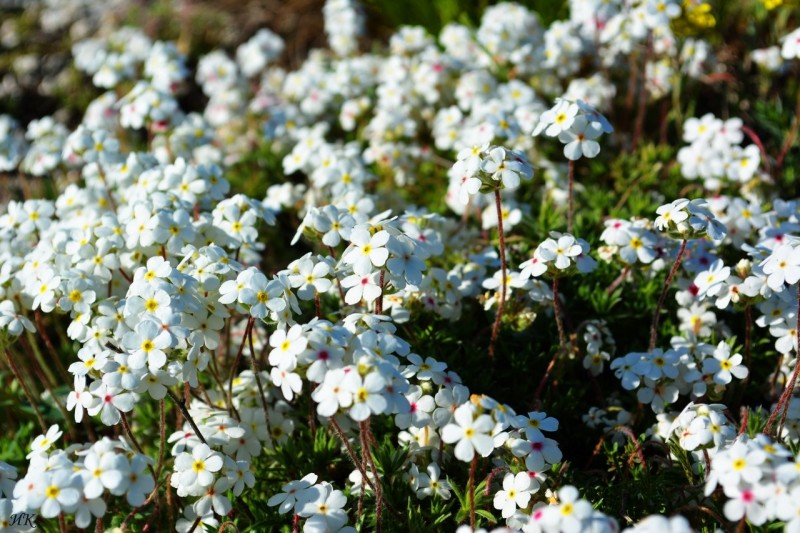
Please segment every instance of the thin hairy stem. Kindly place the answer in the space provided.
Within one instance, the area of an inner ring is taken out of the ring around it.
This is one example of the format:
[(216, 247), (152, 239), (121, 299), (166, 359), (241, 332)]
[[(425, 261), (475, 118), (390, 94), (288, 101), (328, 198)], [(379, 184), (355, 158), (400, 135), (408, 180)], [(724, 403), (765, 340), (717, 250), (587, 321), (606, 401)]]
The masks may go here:
[(489, 353), (490, 359), (494, 357), (499, 328), (506, 302), (507, 292), (507, 264), (505, 250), (505, 237), (504, 233), (500, 190), (496, 188), (495, 193), (495, 202), (498, 221), (498, 230), (501, 266), (501, 275), (500, 300), (492, 330), (491, 338), (489, 348)]
[(680, 264), (688, 242), (685, 238), (681, 244), (679, 252), (666, 280), (656, 308), (654, 314), (651, 326), (650, 334), (649, 351), (653, 351), (655, 348), (661, 309), (662, 309), (671, 283), (677, 271)]
[(574, 219), (574, 184), (575, 162), (574, 160), (569, 160), (568, 165), (568, 219), (567, 232), (572, 234)]
[(189, 423), (199, 440), (204, 444), (208, 444), (188, 410), (185, 399), (180, 399), (169, 389), (167, 389), (167, 394), (173, 401), (180, 410), (183, 415)]
[(251, 333), (254, 323), (255, 318), (251, 317), (248, 320), (246, 328), (234, 361), (229, 373), (228, 380), (228, 388), (227, 392), (228, 398), (228, 405), (231, 410), (233, 409), (233, 384), (236, 374), (243, 352), (248, 337)]
[(43, 434), (47, 433), (48, 428), (40, 411), (37, 403), (35, 402), (34, 397), (23, 378), (21, 373), (15, 362), (11, 353), (7, 347), (5, 351), (9, 366), (16, 379), (19, 383), (28, 401), (33, 409), (40, 426), (40, 428)]
[(767, 423), (764, 430), (765, 434), (770, 435), (772, 431), (772, 426), (778, 414), (781, 413), (781, 419), (778, 430), (778, 435), (784, 424), (791, 398), (792, 398), (796, 382), (800, 373), (800, 285), (798, 285), (798, 302), (796, 332), (797, 336), (795, 349), (796, 355), (794, 371), (783, 391), (774, 410), (768, 419)]
[(470, 467), (468, 485), (468, 492), (470, 512), (470, 526), (473, 532), (475, 531), (476, 523), (476, 519), (474, 495), (474, 482), (478, 459), (478, 455), (474, 455)]
[(262, 407), (264, 414), (266, 427), (269, 434), (271, 434), (270, 425), (270, 420), (269, 411), (263, 384), (261, 380), (260, 371), (253, 343), (253, 328), (251, 327), (248, 335), (247, 335), (249, 344), (251, 368), (258, 388)]

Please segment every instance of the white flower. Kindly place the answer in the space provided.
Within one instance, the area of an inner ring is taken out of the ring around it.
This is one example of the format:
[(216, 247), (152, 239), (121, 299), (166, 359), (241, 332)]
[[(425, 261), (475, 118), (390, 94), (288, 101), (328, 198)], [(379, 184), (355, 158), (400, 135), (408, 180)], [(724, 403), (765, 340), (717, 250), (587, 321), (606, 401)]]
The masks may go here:
[(582, 253), (582, 249), (575, 239), (572, 235), (567, 234), (559, 237), (557, 241), (547, 238), (539, 247), (539, 255), (547, 262), (553, 261), (556, 267), (561, 270), (565, 270), (571, 265), (572, 259), (578, 256)]
[(350, 239), (354, 247), (341, 258), (344, 262), (353, 266), (353, 271), (359, 275), (366, 275), (373, 271), (373, 265), (377, 267), (383, 266), (388, 258), (389, 253), (385, 246), (388, 241), (390, 236), (388, 232), (384, 230), (379, 231), (370, 236), (370, 232), (362, 227), (358, 227), (353, 229), (350, 235)]
[(730, 275), (730, 267), (725, 267), (722, 260), (716, 260), (709, 269), (699, 273), (695, 278), (694, 283), (698, 288), (698, 297), (703, 298), (707, 296), (712, 297), (716, 296), (722, 289), (725, 281)]
[(558, 98), (553, 108), (546, 111), (541, 115), (538, 123), (533, 132), (533, 136), (538, 136), (543, 130), (549, 137), (556, 137), (562, 132), (571, 127), (580, 108), (576, 104), (564, 99)]
[(342, 382), (342, 387), (353, 395), (352, 406), (349, 411), (350, 418), (359, 422), (366, 420), (372, 414), (381, 414), (387, 409), (388, 403), (382, 392), (386, 385), (386, 381), (377, 371), (371, 372), (362, 379), (361, 375), (357, 372), (351, 371), (345, 377)]
[(502, 518), (509, 518), (516, 512), (517, 508), (523, 509), (527, 507), (530, 501), (531, 495), (531, 479), (527, 472), (521, 472), (515, 475), (511, 473), (506, 474), (503, 480), (503, 489), (496, 493), (493, 502), (494, 508), (501, 510)]
[(796, 284), (800, 279), (800, 249), (787, 244), (783, 244), (776, 247), (772, 252), (761, 264), (764, 274), (768, 275), (767, 280), (767, 284), (773, 291), (782, 291), (785, 283), (792, 285)]
[(282, 514), (286, 513), (295, 508), (296, 513), (306, 500), (314, 496), (309, 490), (317, 481), (317, 475), (314, 473), (309, 473), (301, 479), (292, 481), (282, 487), (283, 492), (272, 496), (267, 503), (268, 506), (272, 506), (279, 505), (278, 511)]
[(573, 161), (579, 159), (583, 156), (590, 158), (596, 157), (600, 151), (599, 143), (594, 140), (602, 134), (602, 130), (597, 126), (595, 122), (590, 122), (585, 116), (578, 116), (569, 128), (559, 133), (558, 137), (561, 142), (565, 144), (563, 151), (566, 158)]
[[(41, 505), (40, 513), (43, 518), (53, 518), (62, 512), (71, 512), (78, 503), (80, 496), (80, 491), (73, 486), (73, 473), (68, 469), (60, 469), (53, 471), (46, 471), (39, 474), (41, 487), (43, 491), (36, 499)], [(31, 504), (30, 498), (27, 504)]]
[(202, 487), (206, 487), (211, 486), (214, 481), (214, 473), (218, 472), (223, 466), (223, 460), (220, 454), (211, 450), (207, 444), (199, 444), (193, 449), (191, 454), (186, 452), (181, 453), (175, 460), (176, 480), (182, 487), (189, 487), (196, 484)]
[(297, 514), (308, 518), (304, 526), (304, 532), (313, 533), (325, 533), (338, 531), (347, 521), (347, 515), (343, 508), (347, 501), (342, 491), (334, 490), (330, 484), (325, 483), (308, 489), (307, 497), (298, 510)]
[(152, 372), (166, 365), (167, 356), (164, 350), (170, 346), (171, 340), (169, 333), (153, 321), (145, 319), (136, 326), (135, 332), (126, 333), (122, 340), (123, 346), (131, 352), (128, 362), (132, 369), (141, 369), (147, 364)]
[(34, 455), (41, 454), (46, 454), (50, 448), (61, 436), (63, 433), (57, 425), (53, 424), (48, 430), (45, 435), (38, 435), (31, 444), (31, 452), (25, 457), (30, 460)]
[(419, 474), (418, 479), (418, 486), (416, 490), (417, 497), (421, 498), (435, 494), (444, 499), (449, 499), (451, 495), (451, 488), (448, 481), (441, 478), (441, 470), (438, 464), (432, 463), (426, 467), (426, 473)]
[(458, 407), (454, 414), (454, 423), (447, 424), (442, 430), (442, 440), (449, 444), (456, 443), (455, 450), (455, 457), (465, 462), (471, 462), (476, 451), (483, 457), (489, 456), (494, 449), (493, 439), (490, 435), (495, 425), (489, 415), (483, 414), (476, 417), (476, 407), (469, 402)]
[(90, 392), (100, 400), (97, 403), (88, 409), (90, 415), (95, 416), (100, 412), (102, 422), (109, 426), (117, 424), (121, 418), (120, 412), (130, 412), (133, 408), (135, 403), (135, 399), (134, 395), (117, 388), (95, 381), (90, 387)]
[(372, 273), (364, 275), (355, 274), (345, 277), (341, 282), (343, 288), (349, 288), (345, 294), (345, 301), (347, 304), (354, 305), (358, 304), (362, 299), (369, 303), (377, 299), (381, 294), (381, 287), (377, 284), (378, 276), (376, 271)]
[(733, 376), (739, 379), (743, 379), (747, 376), (749, 372), (747, 368), (741, 365), (743, 357), (739, 354), (730, 355), (731, 349), (728, 344), (723, 341), (718, 344), (713, 354), (713, 358), (706, 358), (703, 362), (703, 373), (712, 375), (713, 381), (718, 384), (725, 385), (731, 382)]

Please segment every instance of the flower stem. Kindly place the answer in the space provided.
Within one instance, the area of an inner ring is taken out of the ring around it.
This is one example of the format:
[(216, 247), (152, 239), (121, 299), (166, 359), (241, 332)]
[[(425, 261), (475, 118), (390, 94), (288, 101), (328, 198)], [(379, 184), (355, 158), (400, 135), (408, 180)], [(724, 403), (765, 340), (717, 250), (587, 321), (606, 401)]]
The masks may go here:
[(764, 433), (770, 435), (773, 424), (779, 412), (782, 413), (781, 420), (779, 425), (778, 432), (782, 429), (787, 415), (789, 405), (792, 398), (797, 379), (800, 374), (800, 286), (798, 286), (798, 308), (796, 313), (797, 317), (797, 343), (795, 347), (796, 356), (794, 372), (787, 383), (783, 392), (779, 399), (774, 411), (770, 416), (765, 426)]
[(141, 446), (138, 441), (135, 437), (133, 433), (126, 415), (124, 412), (120, 412), (122, 424), (125, 431), (131, 441), (137, 452), (143, 455), (145, 454)]
[[(369, 445), (369, 428), (368, 421), (362, 421), (360, 424), (360, 431), (361, 443), (365, 458), (365, 463), (369, 464), (373, 474), (376, 497), (376, 532), (380, 533), (382, 529), (381, 519), (383, 503), (383, 492), (378, 471), (373, 458)], [(362, 495), (363, 493), (363, 485), (362, 487)]]
[(180, 410), (194, 431), (199, 440), (204, 444), (208, 444), (188, 410), (186, 406), (185, 400), (180, 399), (167, 387), (167, 394), (173, 401)]
[(229, 372), (228, 385), (228, 405), (231, 410), (233, 409), (233, 395), (232, 390), (237, 368), (238, 368), (243, 352), (248, 337), (251, 333), (255, 318), (249, 317), (247, 324), (246, 329), (233, 364)]
[(610, 295), (623, 283), (630, 272), (631, 269), (631, 265), (627, 265), (621, 272), (619, 276), (606, 288), (606, 293)]
[(558, 292), (558, 277), (553, 277), (553, 295), (554, 313), (559, 337), (560, 349), (563, 350), (566, 348), (566, 337), (561, 317)]
[(498, 222), (498, 229), (502, 280), (501, 278), (500, 300), (494, 323), (492, 329), (491, 339), (489, 347), (489, 357), (494, 359), (496, 342), (498, 335), (500, 322), (505, 308), (507, 286), (506, 282), (507, 276), (507, 265), (505, 251), (505, 237), (504, 233), (500, 190), (496, 188), (495, 193), (495, 200)]
[(668, 290), (680, 264), (688, 242), (685, 238), (681, 244), (679, 252), (666, 280), (654, 314), (651, 326), (649, 347), (648, 350), (652, 352), (655, 348), (660, 315), (661, 310), (664, 304)]
[(468, 492), (470, 511), (470, 524), (472, 531), (475, 531), (476, 521), (474, 494), (474, 480), (477, 467), (478, 456), (474, 454), (470, 467), (469, 473)]
[(34, 312), (34, 316), (38, 329), (38, 331), (44, 341), (47, 348), (50, 352), (57, 369), (61, 376), (65, 381), (65, 383), (69, 383), (72, 381), (72, 377), (65, 368), (48, 334), (43, 322), (39, 308)]
[(48, 428), (30, 390), (24, 380), (19, 369), (14, 361), (11, 353), (7, 347), (5, 351), (9, 366), (12, 372), (23, 390), (23, 392), (34, 411), (43, 434), (47, 433)]
[(260, 374), (260, 370), (253, 344), (253, 328), (251, 327), (248, 337), (249, 343), (251, 368), (257, 385), (265, 418), (265, 422), (268, 433), (271, 435), (270, 424), (270, 420), (268, 406), (264, 389)]
[(164, 403), (163, 397), (159, 402), (159, 433), (160, 437), (159, 448), (159, 457), (156, 472), (155, 482), (157, 483), (163, 467), (165, 455), (166, 437), (165, 401)]
[[(78, 440), (76, 425), (73, 418), (68, 412), (56, 393), (54, 389), (54, 377), (46, 375), (43, 369), (47, 367), (41, 353), (36, 347), (34, 343), (21, 336), (20, 338), (29, 358), (30, 366), (34, 374), (47, 391), (64, 418), (67, 425), (70, 436), (74, 441)], [(29, 333), (32, 341), (34, 337)]]
[(783, 144), (775, 165), (775, 175), (782, 168), (785, 157), (792, 145), (800, 125), (800, 93), (798, 96), (795, 113), (790, 130), (787, 135)]
[(358, 470), (361, 475), (363, 480), (375, 491), (375, 487), (367, 475), (365, 468), (361, 461), (359, 461), (352, 446), (338, 423), (333, 415), (329, 420), (335, 431), (344, 445), (351, 460)]
[(379, 315), (383, 315), (383, 302), (384, 298), (385, 278), (385, 270), (381, 268), (379, 280), (380, 294), (375, 303), (375, 313)]
[[(751, 352), (751, 339), (752, 321), (751, 316), (752, 312), (749, 302), (745, 307), (745, 343), (744, 347), (745, 353), (745, 363), (748, 369), (750, 368)], [(749, 372), (742, 382), (742, 386), (748, 383), (750, 375)]]
[[(345, 294), (341, 285), (341, 281), (334, 270), (333, 276), (336, 281), (337, 286), (338, 290), (342, 303), (346, 302), (345, 301)], [(328, 246), (329, 253), (334, 260), (336, 260), (336, 254), (335, 250), (332, 246)]]
[(568, 163), (568, 221), (567, 232), (571, 234), (573, 230), (574, 212), (574, 175), (575, 161), (571, 159)]

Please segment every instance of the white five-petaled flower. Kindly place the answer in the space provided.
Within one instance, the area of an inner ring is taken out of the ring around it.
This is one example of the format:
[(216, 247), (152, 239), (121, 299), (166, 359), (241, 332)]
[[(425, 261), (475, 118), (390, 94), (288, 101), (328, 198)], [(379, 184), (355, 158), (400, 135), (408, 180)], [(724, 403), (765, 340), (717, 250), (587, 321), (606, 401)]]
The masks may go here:
[(273, 496), (268, 500), (267, 505), (272, 506), (278, 505), (278, 511), (282, 514), (286, 513), (295, 508), (295, 513), (303, 505), (309, 496), (308, 491), (317, 481), (317, 474), (311, 473), (298, 480), (293, 480), (282, 487), (282, 492)]
[(742, 355), (737, 353), (731, 356), (731, 349), (729, 345), (723, 341), (719, 343), (714, 352), (713, 357), (707, 358), (703, 360), (703, 373), (711, 375), (714, 382), (721, 385), (725, 385), (731, 382), (733, 377), (740, 379), (744, 379), (749, 373), (747, 367), (741, 365), (742, 361)]
[(783, 290), (784, 282), (792, 285), (796, 283), (800, 280), (800, 247), (795, 247), (788, 244), (781, 244), (775, 248), (772, 252), (761, 264), (764, 273), (767, 274), (767, 284), (772, 290), (779, 291)]
[(558, 242), (552, 239), (546, 239), (539, 247), (539, 255), (547, 262), (553, 261), (556, 267), (561, 270), (567, 269), (571, 264), (573, 259), (582, 253), (582, 248), (576, 241), (575, 237), (567, 234), (558, 238)]
[(536, 127), (533, 132), (533, 136), (538, 136), (543, 130), (546, 135), (552, 137), (556, 137), (563, 131), (571, 127), (580, 108), (574, 103), (564, 99), (558, 98), (553, 108), (543, 112)]
[(494, 448), (493, 440), (490, 434), (495, 425), (490, 416), (485, 414), (475, 417), (477, 408), (469, 402), (458, 407), (454, 414), (454, 423), (447, 424), (442, 430), (442, 440), (447, 444), (455, 443), (455, 457), (462, 461), (469, 462), (473, 459), (475, 452), (484, 457), (490, 456)]
[(214, 481), (214, 473), (218, 472), (223, 466), (223, 460), (220, 454), (211, 450), (207, 444), (199, 444), (193, 449), (191, 454), (183, 451), (175, 460), (176, 477), (180, 485), (188, 487), (196, 484), (202, 487), (209, 487)]
[(577, 116), (571, 127), (559, 133), (558, 137), (561, 142), (565, 144), (563, 151), (566, 158), (572, 161), (579, 159), (583, 156), (590, 158), (596, 157), (600, 151), (600, 146), (598, 142), (594, 140), (602, 134), (602, 131), (595, 122), (590, 122), (585, 116)]
[(388, 232), (384, 230), (379, 231), (370, 236), (370, 232), (362, 227), (358, 227), (353, 229), (350, 235), (350, 239), (354, 247), (342, 257), (344, 263), (351, 264), (355, 273), (359, 275), (366, 275), (373, 271), (373, 265), (377, 267), (383, 266), (388, 258), (389, 253), (385, 246), (388, 241), (390, 236)]
[(170, 334), (152, 320), (144, 320), (136, 326), (135, 332), (127, 332), (123, 338), (123, 346), (131, 352), (128, 362), (131, 368), (138, 369), (144, 368), (146, 363), (152, 371), (162, 368), (167, 360), (165, 349), (170, 347), (171, 341)]
[(495, 494), (493, 504), (496, 509), (501, 510), (502, 518), (509, 518), (516, 512), (517, 508), (523, 509), (527, 507), (530, 501), (532, 484), (531, 479), (527, 472), (520, 472), (515, 475), (511, 473), (506, 474), (503, 480), (503, 488)]
[(45, 435), (38, 435), (31, 444), (31, 452), (25, 457), (30, 460), (34, 455), (47, 453), (50, 448), (60, 437), (63, 433), (57, 425), (53, 423), (48, 430)]

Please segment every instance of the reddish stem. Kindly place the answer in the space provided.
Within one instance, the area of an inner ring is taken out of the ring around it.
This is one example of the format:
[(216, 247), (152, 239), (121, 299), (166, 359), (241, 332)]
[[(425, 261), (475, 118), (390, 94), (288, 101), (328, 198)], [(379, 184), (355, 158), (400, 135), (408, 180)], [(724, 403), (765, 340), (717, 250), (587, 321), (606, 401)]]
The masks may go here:
[(20, 384), (24, 394), (33, 409), (43, 434), (47, 433), (48, 428), (30, 390), (24, 380), (19, 369), (14, 361), (11, 353), (7, 347), (5, 351), (10, 368), (15, 377)]
[(574, 173), (575, 161), (571, 159), (568, 164), (568, 221), (567, 232), (571, 234), (573, 230), (574, 210)]
[(652, 351), (655, 349), (660, 313), (666, 298), (667, 293), (672, 281), (679, 266), (686, 248), (688, 242), (685, 238), (682, 242), (678, 255), (668, 275), (654, 314), (651, 327), (650, 341), (648, 350)]
[(772, 175), (772, 169), (771, 164), (769, 160), (768, 154), (760, 138), (752, 129), (747, 126), (742, 126), (742, 132), (746, 134), (754, 143), (759, 149), (766, 170), (768, 174)]
[(494, 323), (492, 329), (492, 333), (489, 348), (489, 357), (494, 359), (497, 336), (498, 338), (499, 327), (504, 310), (506, 301), (506, 290), (507, 266), (505, 250), (505, 237), (504, 233), (501, 201), (500, 194), (500, 189), (495, 189), (495, 200), (498, 222), (498, 229), (501, 265), (501, 276), (500, 301)]
[(472, 531), (475, 531), (476, 523), (476, 519), (474, 495), (474, 480), (477, 466), (478, 456), (474, 455), (471, 463), (469, 472), (468, 491), (470, 511), (470, 524)]
[(795, 367), (794, 371), (781, 396), (777, 404), (775, 409), (768, 419), (764, 432), (765, 434), (770, 435), (773, 424), (778, 413), (782, 413), (781, 420), (778, 430), (778, 434), (783, 427), (797, 379), (800, 374), (800, 286), (798, 286), (798, 308), (796, 313), (797, 317), (796, 333), (797, 335), (797, 344), (795, 347), (796, 354)]

